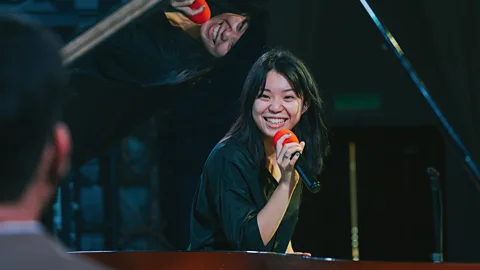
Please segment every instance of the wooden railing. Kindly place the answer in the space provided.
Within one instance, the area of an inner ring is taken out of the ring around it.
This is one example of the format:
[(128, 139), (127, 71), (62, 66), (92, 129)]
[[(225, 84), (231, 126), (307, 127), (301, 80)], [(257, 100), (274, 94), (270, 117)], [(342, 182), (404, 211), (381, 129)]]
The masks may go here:
[(241, 270), (245, 269), (250, 270), (285, 270), (289, 269), (302, 270), (385, 270), (397, 270), (401, 269), (416, 270), (461, 270), (480, 269), (480, 264), (431, 263), (386, 262), (358, 262), (304, 257), (296, 255), (287, 255), (270, 253), (248, 252), (74, 252), (75, 256), (86, 256), (118, 270), (183, 270), (187, 269), (202, 270)]

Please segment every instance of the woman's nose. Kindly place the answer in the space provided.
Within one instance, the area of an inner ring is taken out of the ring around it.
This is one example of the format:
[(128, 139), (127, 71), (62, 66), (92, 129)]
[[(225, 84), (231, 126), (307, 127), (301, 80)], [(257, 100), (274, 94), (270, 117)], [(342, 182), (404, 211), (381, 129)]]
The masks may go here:
[(223, 42), (224, 41), (227, 41), (235, 38), (235, 34), (232, 29), (226, 29), (222, 34), (221, 38)]
[(269, 109), (270, 111), (275, 112), (279, 112), (283, 110), (283, 106), (281, 102), (276, 101), (272, 101), (270, 104)]
[(233, 29), (227, 29), (222, 33), (221, 37), (222, 41), (227, 41), (232, 40), (230, 41), (235, 42), (239, 40), (242, 35), (243, 34)]

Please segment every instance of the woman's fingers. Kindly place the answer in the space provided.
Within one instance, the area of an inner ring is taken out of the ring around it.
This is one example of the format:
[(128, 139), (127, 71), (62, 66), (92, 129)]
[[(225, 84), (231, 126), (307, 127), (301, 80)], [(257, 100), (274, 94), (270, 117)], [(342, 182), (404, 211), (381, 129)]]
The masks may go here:
[(196, 1), (194, 0), (170, 0), (170, 2), (171, 6), (188, 16), (193, 16), (198, 14), (202, 12), (206, 7), (207, 6), (203, 5), (197, 9), (193, 9), (189, 6), (191, 5)]
[(305, 146), (305, 142), (303, 140), (301, 143), (300, 141), (301, 148), (302, 146), (302, 151), (299, 153), (303, 153), (303, 150)]
[(289, 167), (293, 166), (298, 159), (299, 158), (299, 154), (303, 149), (303, 147), (298, 143), (288, 143), (286, 144), (285, 144), (277, 159), (277, 163), (283, 168), (281, 169), (286, 169)]
[(176, 8), (179, 7), (187, 7), (191, 5), (196, 1), (194, 0), (170, 0), (170, 2), (171, 6)]
[(300, 255), (307, 256), (311, 257), (311, 253), (303, 252), (295, 252), (292, 254), (296, 255)]
[(280, 139), (279, 139), (274, 147), (275, 147), (277, 155), (277, 160), (281, 158), (282, 157), (282, 153), (284, 146), (283, 144), (285, 140), (291, 136), (291, 134), (289, 133), (286, 134), (280, 137)]
[(203, 4), (201, 7), (195, 10), (189, 7), (182, 7), (176, 8), (179, 10), (185, 14), (185, 15), (189, 16), (193, 16), (198, 14), (202, 12), (205, 8), (205, 7)]
[(293, 167), (299, 158), (300, 156), (300, 152), (296, 152), (291, 160), (290, 159), (289, 165), (291, 165)]

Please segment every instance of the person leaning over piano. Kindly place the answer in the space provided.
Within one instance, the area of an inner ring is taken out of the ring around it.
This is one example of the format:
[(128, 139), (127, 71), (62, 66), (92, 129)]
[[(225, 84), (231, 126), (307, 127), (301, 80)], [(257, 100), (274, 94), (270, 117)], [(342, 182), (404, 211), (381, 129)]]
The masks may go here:
[[(320, 173), (328, 145), (322, 110), (322, 100), (314, 79), (303, 63), (289, 52), (281, 49), (272, 49), (261, 56), (251, 69), (245, 82), (241, 96), (241, 113), (237, 120), (225, 137), (214, 147), (205, 163), (193, 202), (190, 233), (191, 243), (189, 250), (196, 251), (218, 251), (222, 250), (253, 251), (266, 251), (282, 253), (311, 254), (294, 251), (291, 239), (297, 222), (302, 193), (302, 181), (294, 167), (299, 157), (298, 152), (303, 154), (308, 171)], [(292, 142), (281, 145), (289, 136), (284, 134), (274, 147), (272, 138), (280, 129), (291, 129), (302, 142), (298, 143)]]
[(61, 109), (67, 95), (67, 75), (59, 55), (60, 43), (51, 32), (23, 19), (6, 14), (0, 14), (0, 179), (0, 270), (43, 269), (70, 269), (75, 270), (108, 269), (85, 258), (70, 255), (65, 248), (50, 237), (38, 220), (47, 204), (51, 201), (60, 182), (68, 173), (70, 158), (70, 139), (68, 127), (61, 122)]
[(71, 129), (73, 140), (73, 166), (77, 167), (98, 154), (112, 142), (125, 136), (136, 126), (147, 120), (160, 109), (168, 108), (169, 104), (180, 102), (197, 81), (240, 50), (254, 53), (255, 35), (261, 27), (255, 27), (256, 18), (262, 18), (256, 12), (248, 15), (242, 13), (224, 12), (211, 17), (208, 21), (201, 25), (193, 23), (186, 17), (200, 11), (188, 7), (195, 0), (169, 0), (170, 5), (161, 9), (152, 10), (105, 41), (70, 66), (73, 95), (65, 111), (65, 120)]

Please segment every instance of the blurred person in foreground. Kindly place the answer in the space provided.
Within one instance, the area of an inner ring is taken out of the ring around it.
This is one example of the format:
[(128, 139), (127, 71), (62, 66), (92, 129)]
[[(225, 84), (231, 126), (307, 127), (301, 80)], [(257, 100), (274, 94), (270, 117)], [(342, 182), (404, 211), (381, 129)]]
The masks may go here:
[(0, 14), (0, 131), (0, 195), (0, 269), (108, 269), (83, 257), (70, 255), (60, 243), (56, 243), (43, 229), (38, 220), (46, 206), (52, 199), (59, 183), (69, 170), (71, 141), (68, 127), (61, 122), (62, 107), (67, 95), (67, 85), (68, 81), (59, 52), (61, 45), (49, 31), (20, 17), (9, 14)]

